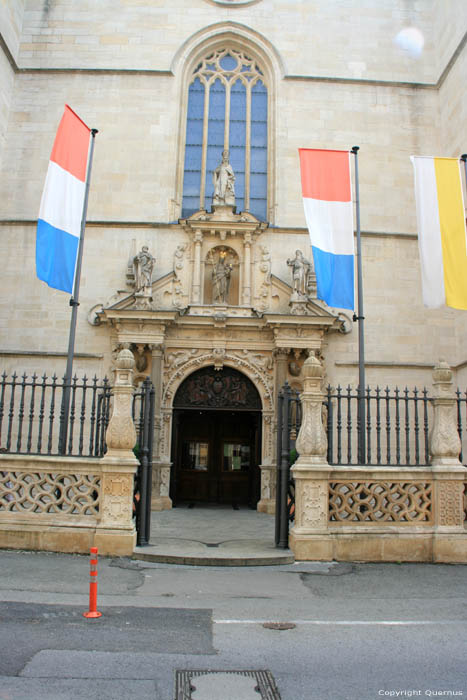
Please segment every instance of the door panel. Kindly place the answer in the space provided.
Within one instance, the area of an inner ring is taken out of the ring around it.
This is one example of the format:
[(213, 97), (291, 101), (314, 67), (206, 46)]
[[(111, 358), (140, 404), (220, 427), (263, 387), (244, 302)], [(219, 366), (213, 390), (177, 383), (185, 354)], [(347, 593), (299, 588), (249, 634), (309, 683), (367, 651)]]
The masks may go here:
[(259, 496), (259, 445), (258, 434), (260, 423), (260, 412), (244, 412), (198, 411), (185, 410), (174, 412), (174, 437), (173, 448), (174, 462), (173, 497), (175, 501), (194, 501), (238, 504), (255, 506)]

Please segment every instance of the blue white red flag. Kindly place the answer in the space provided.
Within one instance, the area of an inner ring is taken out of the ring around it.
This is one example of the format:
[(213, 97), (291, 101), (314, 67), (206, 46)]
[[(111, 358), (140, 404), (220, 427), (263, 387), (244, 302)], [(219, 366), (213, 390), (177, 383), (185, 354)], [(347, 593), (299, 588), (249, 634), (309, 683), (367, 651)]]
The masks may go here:
[(317, 283), (317, 296), (332, 307), (354, 309), (354, 240), (350, 166), (350, 152), (315, 149), (299, 149), (301, 171), (302, 191), (306, 220), (310, 235)]
[(53, 288), (72, 293), (73, 288), (85, 193), (86, 174), (91, 131), (69, 106), (65, 104), (65, 110), (58, 128), (51, 155), (41, 202), (37, 227), (36, 246), (36, 276)]

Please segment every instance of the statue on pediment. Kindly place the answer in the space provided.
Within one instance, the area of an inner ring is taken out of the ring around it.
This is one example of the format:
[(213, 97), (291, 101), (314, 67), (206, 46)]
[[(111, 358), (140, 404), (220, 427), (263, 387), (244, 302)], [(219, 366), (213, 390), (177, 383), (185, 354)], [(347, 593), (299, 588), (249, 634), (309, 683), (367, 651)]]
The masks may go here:
[(293, 287), (294, 293), (300, 297), (307, 297), (309, 293), (311, 279), (311, 274), (313, 270), (313, 265), (304, 256), (301, 250), (296, 250), (295, 258), (289, 258), (286, 264), (292, 268)]
[(151, 286), (152, 282), (152, 275), (155, 259), (149, 252), (148, 246), (143, 246), (141, 250), (133, 259), (133, 265), (135, 284), (135, 291), (138, 292), (143, 289)]

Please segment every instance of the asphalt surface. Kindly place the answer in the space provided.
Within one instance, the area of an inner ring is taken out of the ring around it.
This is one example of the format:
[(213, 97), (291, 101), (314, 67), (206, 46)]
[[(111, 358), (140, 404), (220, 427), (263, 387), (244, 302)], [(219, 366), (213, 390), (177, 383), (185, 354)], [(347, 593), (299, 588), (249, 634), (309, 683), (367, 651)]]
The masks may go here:
[[(192, 567), (107, 558), (99, 558), (98, 608), (104, 615), (97, 620), (86, 620), (81, 614), (88, 609), (89, 558), (85, 556), (2, 551), (0, 557), (0, 700), (63, 700), (85, 698), (89, 700), (173, 700), (175, 670), (270, 670), (283, 700), (375, 700), (386, 697), (467, 697), (467, 565), (307, 563), (264, 567)], [(262, 626), (271, 623), (288, 623), (285, 630)]]

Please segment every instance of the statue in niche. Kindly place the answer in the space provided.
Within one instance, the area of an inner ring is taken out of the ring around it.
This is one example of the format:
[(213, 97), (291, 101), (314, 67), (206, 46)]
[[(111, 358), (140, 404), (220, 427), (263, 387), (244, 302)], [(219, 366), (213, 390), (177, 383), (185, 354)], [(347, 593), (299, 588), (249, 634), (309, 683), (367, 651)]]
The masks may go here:
[(141, 250), (133, 259), (133, 268), (135, 280), (135, 290), (138, 292), (143, 289), (151, 286), (152, 280), (152, 274), (155, 261), (155, 258), (149, 253), (148, 246), (143, 246)]
[(308, 296), (311, 285), (311, 273), (313, 269), (312, 263), (305, 259), (302, 252), (300, 250), (296, 250), (295, 258), (287, 260), (287, 265), (292, 267), (293, 288), (295, 293), (302, 297)]
[(233, 264), (226, 262), (226, 251), (222, 250), (219, 254), (217, 262), (213, 264), (212, 276), (213, 290), (213, 301), (216, 303), (220, 303), (225, 304), (227, 300), (230, 286), (231, 273), (233, 268)]
[(229, 162), (229, 151), (225, 149), (222, 153), (222, 160), (219, 166), (214, 170), (213, 175), (214, 192), (213, 197), (213, 205), (224, 205), (235, 206), (235, 188), (234, 190), (235, 174)]

